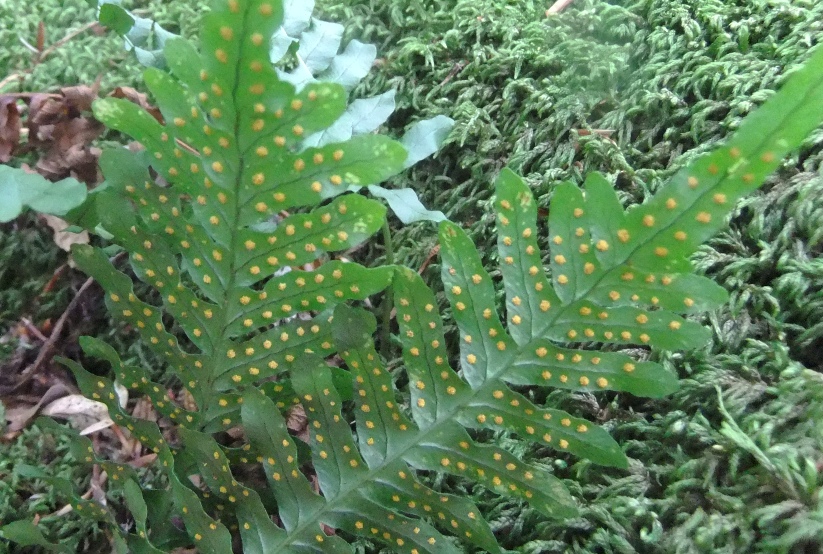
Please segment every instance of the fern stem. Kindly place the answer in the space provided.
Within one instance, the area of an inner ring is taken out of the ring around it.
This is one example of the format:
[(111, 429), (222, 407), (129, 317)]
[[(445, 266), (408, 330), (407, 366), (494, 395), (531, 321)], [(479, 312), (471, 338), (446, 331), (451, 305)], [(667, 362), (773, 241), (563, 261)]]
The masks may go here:
[[(384, 359), (388, 360), (390, 353), (391, 325), (391, 315), (393, 307), (391, 288), (390, 286), (385, 292), (381, 307), (382, 315), (382, 322), (380, 339), (380, 352)], [(385, 256), (384, 265), (394, 265), (394, 259), (393, 242), (387, 216), (384, 220), (382, 228), (385, 251)]]

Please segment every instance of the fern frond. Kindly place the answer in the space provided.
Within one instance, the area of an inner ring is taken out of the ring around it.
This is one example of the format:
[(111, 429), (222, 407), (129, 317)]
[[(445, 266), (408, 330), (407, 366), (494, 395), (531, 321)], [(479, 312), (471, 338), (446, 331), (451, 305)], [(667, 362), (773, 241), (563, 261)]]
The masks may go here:
[[(665, 395), (677, 387), (676, 378), (656, 363), (637, 361), (626, 354), (575, 347), (575, 343), (637, 344), (661, 348), (693, 348), (708, 340), (708, 332), (683, 316), (723, 303), (726, 293), (707, 279), (689, 273), (688, 255), (695, 250), (689, 236), (705, 237), (731, 209), (729, 197), (742, 194), (765, 176), (763, 165), (794, 147), (823, 118), (819, 100), (823, 98), (823, 80), (808, 67), (792, 80), (818, 100), (813, 117), (799, 108), (780, 121), (763, 115), (741, 128), (740, 134), (777, 135), (786, 123), (800, 127), (790, 144), (775, 140), (751, 143), (736, 135), (730, 144), (689, 167), (649, 203), (626, 213), (604, 179), (596, 174), (586, 181), (584, 192), (569, 184), (559, 186), (550, 206), (551, 275), (546, 273), (537, 244), (536, 204), (524, 182), (506, 169), (497, 182), (497, 211), (501, 268), (508, 302), (505, 327), (495, 310), (495, 288), (471, 240), (454, 223), (441, 223), (442, 280), (460, 336), (460, 373), (450, 367), (435, 297), (413, 270), (399, 269), (393, 283), (410, 398), (407, 410), (398, 406), (394, 384), (370, 342), (375, 323), (369, 313), (338, 306), (333, 323), (333, 337), (355, 380), (355, 441), (325, 365), (318, 361), (313, 372), (294, 376), (293, 385), (309, 415), (313, 456), (322, 494), (308, 529), (322, 522), (354, 534), (384, 541), (399, 552), (445, 552), (439, 532), (415, 520), (416, 529), (429, 537), (428, 546), (408, 534), (409, 516), (429, 517), (436, 526), (449, 518), (425, 509), (430, 495), (416, 482), (416, 495), (399, 494), (416, 470), (448, 472), (527, 502), (548, 515), (574, 515), (574, 504), (563, 486), (549, 474), (498, 448), (476, 444), (465, 428), (501, 430), (605, 465), (626, 466), (626, 456), (604, 430), (568, 413), (536, 406), (508, 385), (546, 385), (581, 391), (616, 390), (651, 396)], [(448, 530), (490, 552), (484, 526), (477, 526), (478, 511), (468, 504), (469, 518), (455, 516)], [(784, 101), (782, 91), (759, 112), (768, 114)], [(812, 60), (819, 67), (823, 62), (822, 50)], [(301, 526), (290, 532), (296, 538), (307, 529)], [(788, 87), (787, 95), (798, 95), (797, 88)], [(684, 244), (675, 248), (665, 238)], [(385, 518), (375, 516), (379, 506)], [(362, 506), (354, 515), (352, 505)]]
[[(129, 278), (111, 265), (101, 251), (87, 247), (75, 249), (76, 263), (107, 288), (109, 308), (140, 331), (142, 338), (162, 356), (194, 396), (201, 413), (196, 427), (214, 431), (238, 423), (237, 408), (227, 411), (212, 391), (227, 392), (285, 372), (307, 350), (323, 356), (332, 352), (327, 315), (291, 321), (297, 313), (324, 312), (343, 300), (364, 299), (388, 286), (391, 269), (370, 269), (334, 262), (313, 271), (294, 270), (332, 253), (360, 244), (383, 224), (385, 209), (377, 202), (346, 192), (346, 186), (375, 184), (402, 169), (406, 154), (401, 145), (379, 135), (365, 135), (340, 143), (302, 149), (302, 139), (331, 125), (345, 109), (347, 95), (342, 86), (328, 83), (308, 85), (299, 92), (279, 79), (269, 61), (268, 40), (281, 23), (278, 2), (229, 2), (206, 18), (200, 53), (180, 38), (169, 41), (165, 55), (174, 76), (150, 67), (145, 77), (166, 121), (160, 122), (129, 102), (109, 98), (95, 104), (95, 114), (109, 126), (131, 135), (147, 148), (140, 156), (121, 150), (105, 152), (101, 164), (109, 186), (96, 200), (102, 224), (130, 254), (133, 271), (163, 297), (162, 307), (138, 299)], [(149, 171), (155, 171), (170, 184), (157, 184)], [(180, 346), (182, 333), (195, 349)], [(173, 317), (176, 326), (168, 329), (164, 318)], [(285, 214), (297, 208), (306, 213)], [(122, 371), (117, 377), (131, 381)]]

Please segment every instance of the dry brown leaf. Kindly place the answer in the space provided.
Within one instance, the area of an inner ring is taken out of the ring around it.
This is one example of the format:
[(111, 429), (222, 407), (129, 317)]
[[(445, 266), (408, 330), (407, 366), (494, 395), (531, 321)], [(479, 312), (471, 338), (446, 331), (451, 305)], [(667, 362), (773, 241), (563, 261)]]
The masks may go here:
[(67, 106), (60, 100), (48, 94), (36, 94), (32, 96), (29, 105), (29, 114), (27, 120), (27, 125), (29, 129), (29, 141), (33, 146), (38, 147), (47, 146), (48, 142), (52, 140), (52, 131), (55, 124), (68, 115)]
[(27, 427), (30, 421), (39, 413), (42, 406), (50, 403), (57, 399), (62, 397), (71, 392), (69, 388), (62, 384), (57, 384), (52, 386), (47, 390), (36, 404), (32, 405), (19, 406), (7, 409), (5, 415), (8, 425), (7, 429), (10, 433), (14, 433)]
[(4, 97), (0, 96), (0, 163), (4, 163), (10, 160), (19, 143), (21, 131), (21, 126), (19, 110), (15, 99), (11, 97)]
[(91, 86), (83, 85), (62, 88), (61, 92), (64, 97), (64, 103), (76, 113), (72, 114), (76, 116), (84, 112), (91, 112), (92, 104), (98, 97), (98, 93), (99, 89), (98, 85)]
[(30, 103), (27, 124), (29, 131), (29, 145), (43, 152), (35, 167), (40, 174), (52, 180), (57, 180), (70, 176), (74, 177), (90, 185), (97, 184), (101, 180), (97, 161), (101, 151), (89, 145), (104, 131), (104, 126), (92, 117), (84, 115), (90, 111), (92, 102), (98, 97), (96, 87), (77, 86), (61, 89), (62, 97), (39, 94), (33, 96)]
[(52, 180), (57, 180), (70, 176), (88, 184), (96, 184), (99, 180), (98, 158), (100, 153), (98, 149), (91, 148), (89, 144), (101, 134), (104, 129), (103, 125), (92, 119), (80, 117), (57, 122), (51, 129), (51, 143), (38, 161), (35, 167), (40, 174)]
[(308, 418), (302, 405), (298, 404), (289, 409), (286, 420), (286, 425), (289, 430), (295, 433), (298, 438), (307, 443), (309, 442), (308, 423)]
[[(110, 418), (107, 406), (101, 402), (86, 397), (81, 394), (69, 394), (52, 401), (42, 410), (42, 414), (58, 418), (67, 419), (74, 428), (79, 429), (82, 436), (106, 428), (110, 427), (115, 424)], [(115, 391), (117, 395), (119, 405), (124, 408), (128, 401), (128, 390), (119, 383), (114, 383)]]
[(57, 246), (65, 251), (69, 252), (73, 244), (88, 244), (90, 239), (88, 232), (84, 230), (79, 233), (65, 231), (69, 227), (69, 223), (59, 217), (46, 214), (42, 214), (41, 217), (54, 232), (53, 240)]
[(165, 124), (164, 120), (159, 108), (149, 103), (147, 95), (136, 90), (130, 87), (118, 87), (109, 95), (116, 98), (121, 98), (126, 99), (143, 108), (161, 124)]

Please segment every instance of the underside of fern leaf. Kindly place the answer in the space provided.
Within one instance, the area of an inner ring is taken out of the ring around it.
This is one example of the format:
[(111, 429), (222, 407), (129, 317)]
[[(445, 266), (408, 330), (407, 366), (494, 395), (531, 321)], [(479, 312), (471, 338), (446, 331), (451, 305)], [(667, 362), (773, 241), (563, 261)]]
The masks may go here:
[[(651, 202), (625, 213), (605, 179), (595, 174), (587, 180), (582, 191), (568, 183), (559, 186), (551, 203), (549, 222), (552, 267), (546, 273), (537, 244), (537, 206), (525, 183), (506, 169), (498, 179), (496, 204), (501, 268), (507, 301), (506, 326), (496, 314), (493, 283), (470, 239), (454, 223), (441, 223), (442, 280), (460, 336), (460, 372), (450, 367), (435, 296), (414, 271), (398, 268), (393, 284), (409, 394), (409, 406), (399, 406), (394, 383), (373, 346), (374, 317), (363, 311), (337, 306), (333, 326), (334, 340), (355, 381), (355, 414), (347, 419), (325, 364), (318, 359), (309, 371), (293, 375), (293, 386), (309, 417), (312, 458), (322, 496), (312, 495), (306, 479), (291, 466), (294, 446), (279, 418), (266, 434), (250, 435), (253, 450), (270, 452), (266, 468), (276, 497), (289, 499), (290, 507), (279, 506), (287, 534), (278, 545), (298, 553), (312, 549), (296, 545), (322, 523), (352, 534), (384, 541), (398, 552), (447, 552), (453, 549), (443, 530), (490, 552), (500, 551), (475, 505), (436, 493), (414, 479), (418, 470), (450, 473), (527, 502), (550, 517), (573, 516), (575, 504), (561, 483), (547, 472), (497, 448), (478, 444), (466, 429), (495, 429), (606, 465), (625, 466), (628, 461), (616, 443), (599, 427), (563, 412), (535, 405), (509, 386), (553, 386), (579, 391), (618, 390), (644, 396), (662, 396), (676, 389), (676, 377), (654, 362), (641, 362), (623, 353), (597, 350), (586, 344), (638, 345), (671, 349), (699, 347), (709, 339), (708, 331), (683, 316), (716, 307), (726, 299), (725, 291), (708, 279), (689, 273), (688, 257), (700, 243), (720, 228), (735, 199), (757, 187), (823, 118), (823, 49), (723, 147), (678, 173)], [(245, 398), (243, 420), (249, 430), (257, 426), (270, 401), (260, 394)], [(315, 534), (314, 550), (336, 552), (322, 534)], [(356, 433), (352, 436), (348, 420), (353, 419)]]
[[(200, 54), (182, 40), (169, 41), (165, 55), (175, 77), (150, 69), (146, 78), (163, 112), (163, 124), (131, 104), (110, 99), (95, 105), (97, 116), (109, 125), (136, 138), (146, 149), (140, 154), (112, 150), (101, 160), (108, 184), (97, 203), (103, 225), (130, 254), (133, 272), (162, 298), (162, 303), (138, 298), (128, 275), (116, 270), (101, 249), (75, 248), (75, 260), (106, 288), (109, 307), (139, 331), (193, 395), (197, 410), (186, 410), (99, 340), (83, 339), (85, 352), (108, 361), (119, 384), (148, 396), (159, 413), (179, 424), (179, 444), (169, 445), (156, 424), (135, 418), (120, 406), (114, 381), (93, 375), (68, 359), (84, 394), (106, 404), (114, 421), (153, 452), (169, 486), (161, 490), (140, 490), (134, 470), (96, 458), (87, 438), (75, 441), (77, 459), (103, 464), (111, 482), (121, 482), (136, 531), (115, 535), (116, 551), (155, 552), (194, 545), (200, 553), (229, 554), (238, 536), (245, 553), (352, 553), (347, 537), (366, 537), (408, 554), (460, 552), (456, 538), (490, 553), (501, 551), (488, 523), (473, 502), (425, 486), (418, 472), (446, 472), (526, 503), (550, 517), (574, 517), (577, 505), (562, 483), (544, 468), (477, 440), (473, 430), (497, 430), (605, 465), (624, 467), (628, 460), (605, 430), (562, 411), (537, 405), (511, 386), (552, 386), (578, 391), (618, 390), (645, 396), (663, 396), (676, 388), (676, 378), (657, 364), (591, 345), (637, 345), (670, 349), (700, 347), (710, 336), (686, 316), (722, 304), (726, 292), (706, 278), (689, 273), (688, 255), (720, 227), (737, 198), (757, 187), (823, 118), (823, 49), (758, 112), (746, 120), (728, 144), (684, 169), (649, 202), (625, 213), (604, 177), (592, 175), (581, 190), (569, 183), (557, 186), (549, 212), (550, 268), (545, 268), (537, 240), (537, 205), (525, 183), (506, 169), (497, 181), (496, 213), (506, 310), (505, 325), (496, 311), (494, 284), (470, 238), (453, 223), (441, 223), (442, 280), (459, 334), (459, 367), (452, 367), (435, 295), (414, 271), (395, 267), (370, 269), (329, 260), (307, 271), (305, 265), (364, 240), (380, 226), (385, 213), (379, 203), (345, 192), (345, 186), (374, 184), (402, 168), (406, 152), (396, 144), (373, 134), (318, 148), (302, 148), (301, 138), (331, 125), (345, 108), (345, 91), (332, 84), (311, 84), (298, 93), (270, 67), (268, 40), (280, 23), (280, 2), (226, 0), (206, 18)], [(384, 289), (392, 282), (410, 402), (401, 402), (395, 379), (374, 348), (375, 319), (368, 311), (344, 305)], [(308, 419), (308, 446), (289, 432), (283, 411), (300, 403)], [(73, 495), (72, 506), (118, 528), (113, 511)], [(350, 404), (341, 393), (339, 371), (323, 359), (337, 350), (355, 390)], [(239, 444), (219, 444), (214, 433), (239, 425), (245, 430)], [(265, 485), (242, 476), (248, 465), (265, 472)], [(179, 517), (185, 530), (167, 523)]]
[[(332, 124), (346, 108), (346, 91), (337, 84), (312, 84), (297, 93), (292, 85), (280, 81), (269, 61), (268, 41), (280, 23), (279, 3), (231, 1), (206, 18), (200, 53), (182, 39), (169, 40), (165, 54), (174, 76), (151, 68), (145, 78), (163, 113), (163, 123), (128, 102), (112, 99), (94, 105), (96, 116), (111, 127), (135, 137), (146, 149), (139, 156), (126, 151), (107, 151), (101, 162), (109, 187), (96, 199), (102, 225), (129, 254), (133, 272), (161, 295), (163, 306), (150, 305), (134, 296), (130, 279), (113, 268), (101, 251), (86, 247), (73, 252), (78, 264), (107, 288), (109, 308), (139, 330), (143, 339), (163, 357), (193, 395), (199, 409), (194, 427), (216, 431), (238, 423), (238, 405), (225, 409), (232, 390), (286, 372), (302, 353), (330, 354), (329, 311), (335, 303), (366, 297), (387, 287), (392, 272), (332, 262), (311, 271), (302, 270), (327, 254), (357, 245), (381, 226), (385, 211), (381, 204), (358, 195), (344, 194), (347, 186), (375, 184), (402, 169), (406, 154), (400, 145), (375, 134), (317, 148), (301, 148), (301, 139)], [(153, 389), (121, 372), (118, 378), (145, 391)], [(302, 313), (321, 313), (312, 319), (297, 316)], [(164, 413), (179, 415), (168, 402)], [(180, 347), (180, 334), (191, 347)]]

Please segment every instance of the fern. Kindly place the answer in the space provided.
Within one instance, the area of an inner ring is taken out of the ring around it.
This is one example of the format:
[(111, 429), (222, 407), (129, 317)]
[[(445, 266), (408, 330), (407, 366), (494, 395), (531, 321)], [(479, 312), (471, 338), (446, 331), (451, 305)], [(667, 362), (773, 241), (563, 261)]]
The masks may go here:
[[(385, 210), (378, 203), (356, 195), (341, 195), (349, 185), (374, 184), (399, 171), (406, 156), (402, 146), (374, 134), (316, 148), (298, 149), (304, 137), (328, 127), (345, 110), (346, 94), (340, 85), (310, 84), (299, 93), (278, 79), (268, 62), (267, 39), (277, 27), (276, 5), (263, 2), (241, 4), (234, 2), (206, 19), (203, 35), (202, 57), (182, 39), (171, 40), (164, 53), (177, 80), (155, 68), (145, 71), (146, 82), (159, 103), (167, 125), (157, 123), (146, 113), (118, 99), (95, 104), (95, 115), (111, 127), (132, 135), (148, 149), (142, 160), (123, 151), (108, 151), (101, 163), (110, 186), (123, 194), (104, 193), (97, 203), (103, 225), (130, 254), (134, 272), (163, 296), (163, 310), (135, 298), (128, 278), (114, 270), (102, 253), (88, 248), (75, 251), (76, 262), (107, 288), (109, 307), (141, 331), (144, 340), (156, 347), (193, 394), (200, 410), (201, 427), (216, 431), (238, 421), (213, 395), (284, 372), (302, 351), (331, 352), (327, 316), (272, 325), (299, 312), (327, 310), (337, 302), (366, 297), (385, 288), (391, 275), (387, 269), (370, 270), (333, 261), (312, 272), (294, 271), (281, 275), (282, 270), (312, 263), (325, 253), (356, 246), (383, 224)], [(176, 319), (198, 353), (185, 353), (162, 323), (163, 311)], [(334, 201), (306, 213), (289, 215), (273, 227), (268, 220), (283, 211), (315, 206), (331, 197)], [(152, 184), (146, 159), (160, 175), (174, 184), (170, 189)], [(202, 71), (192, 61), (201, 59)]]
[[(377, 47), (351, 39), (340, 52), (344, 31), (344, 26), (313, 17), (314, 0), (286, 1), (282, 4), (281, 23), (270, 38), (269, 60), (275, 64), (278, 78), (294, 85), (298, 91), (309, 84), (321, 82), (338, 84), (349, 92), (361, 83), (373, 66), (377, 57)], [(124, 37), (127, 49), (133, 50), (138, 61), (150, 67), (165, 68), (167, 64), (164, 49), (166, 42), (178, 37), (165, 30), (154, 21), (136, 16), (110, 0), (99, 0), (99, 21)], [(301, 139), (302, 147), (318, 147), (373, 133), (386, 122), (396, 109), (394, 89), (375, 96), (353, 100), (333, 123)], [(443, 114), (412, 124), (400, 140), (408, 154), (404, 167), (408, 168), (437, 152), (453, 128), (455, 122)], [(382, 199), (403, 223), (446, 220), (443, 212), (426, 210), (413, 189), (390, 190), (370, 183), (367, 188), (372, 195)], [(350, 185), (350, 190), (357, 190), (360, 185)]]
[[(130, 254), (133, 272), (162, 296), (162, 307), (137, 298), (130, 278), (116, 269), (101, 250), (81, 246), (74, 251), (76, 262), (106, 289), (108, 307), (136, 328), (196, 399), (197, 410), (186, 411), (146, 378), (146, 370), (123, 364), (111, 347), (96, 339), (82, 338), (84, 352), (110, 362), (117, 383), (149, 398), (159, 413), (175, 422), (179, 441), (169, 445), (156, 423), (134, 418), (120, 406), (114, 381), (94, 375), (68, 359), (83, 393), (107, 405), (113, 420), (154, 453), (168, 487), (142, 490), (135, 470), (97, 457), (88, 438), (75, 438), (75, 458), (102, 465), (112, 483), (123, 483), (124, 500), (134, 520), (133, 531), (122, 531), (112, 509), (74, 494), (66, 484), (24, 467), (26, 475), (49, 480), (69, 498), (77, 512), (110, 524), (117, 552), (160, 552), (193, 544), (200, 553), (230, 553), (238, 536), (245, 552), (351, 552), (347, 537), (375, 538), (396, 551), (418, 554), (461, 551), (449, 534), (490, 553), (502, 550), (479, 509), (468, 499), (441, 493), (421, 483), (418, 471), (448, 472), (525, 502), (549, 517), (574, 517), (577, 505), (560, 481), (545, 470), (473, 439), (470, 429), (495, 429), (608, 466), (626, 467), (627, 457), (603, 429), (565, 412), (536, 405), (513, 387), (545, 385), (579, 391), (613, 390), (658, 397), (677, 388), (676, 377), (659, 366), (591, 343), (677, 349), (698, 347), (710, 338), (706, 329), (685, 317), (724, 303), (726, 292), (706, 278), (691, 274), (688, 256), (721, 226), (736, 200), (759, 185), (823, 118), (823, 50), (818, 51), (763, 108), (748, 118), (727, 144), (678, 173), (652, 200), (626, 213), (603, 176), (592, 175), (581, 190), (567, 182), (556, 187), (549, 214), (550, 272), (545, 271), (537, 239), (537, 204), (523, 181), (506, 169), (497, 180), (495, 208), (507, 312), (504, 326), (495, 308), (495, 286), (470, 238), (454, 223), (441, 222), (442, 281), (459, 334), (459, 372), (451, 365), (436, 296), (413, 270), (395, 267), (369, 268), (329, 260), (312, 271), (284, 271), (361, 242), (381, 226), (386, 211), (375, 201), (345, 192), (344, 183), (367, 186), (402, 169), (406, 151), (388, 139), (368, 134), (347, 142), (301, 150), (301, 138), (331, 125), (345, 108), (344, 90), (332, 84), (311, 84), (298, 93), (267, 64), (268, 38), (277, 27), (279, 4), (261, 0), (229, 0), (206, 19), (201, 55), (182, 40), (169, 41), (165, 54), (176, 79), (153, 69), (145, 75), (168, 124), (162, 125), (127, 101), (105, 100), (95, 106), (98, 118), (141, 141), (146, 152), (109, 151), (101, 161), (108, 186), (96, 199), (103, 225)], [(367, 310), (346, 306), (392, 284), (410, 401), (401, 404), (395, 381), (374, 348), (375, 319)], [(5, 538), (64, 551), (67, 546), (50, 544), (33, 525), (19, 522), (2, 528)], [(289, 433), (283, 411), (299, 402), (309, 418), (309, 450)], [(240, 446), (220, 444), (214, 434), (241, 424), (246, 436)], [(243, 476), (249, 465), (265, 472), (267, 488)], [(323, 359), (338, 350), (349, 372), (331, 368)], [(156, 185), (150, 169), (172, 185)], [(343, 392), (353, 384), (352, 408)], [(184, 531), (168, 522), (180, 517)]]

